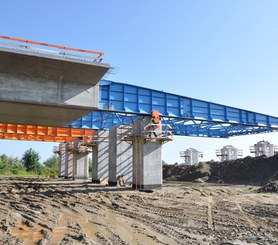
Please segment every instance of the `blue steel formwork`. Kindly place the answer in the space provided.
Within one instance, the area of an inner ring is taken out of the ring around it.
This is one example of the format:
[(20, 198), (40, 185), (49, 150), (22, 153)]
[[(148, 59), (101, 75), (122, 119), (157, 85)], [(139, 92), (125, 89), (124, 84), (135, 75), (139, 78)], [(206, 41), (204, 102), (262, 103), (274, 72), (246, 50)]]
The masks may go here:
[(69, 127), (80, 128), (107, 129), (115, 125), (126, 125), (131, 124), (134, 120), (146, 115), (150, 115), (151, 110), (159, 110), (162, 120), (162, 124), (167, 124), (173, 127), (173, 135), (180, 135), (206, 137), (217, 137), (226, 138), (232, 136), (278, 131), (278, 118), (271, 116), (236, 108), (214, 103), (182, 96), (155, 90), (106, 80), (101, 80), (99, 84), (99, 111), (95, 111), (68, 125)]

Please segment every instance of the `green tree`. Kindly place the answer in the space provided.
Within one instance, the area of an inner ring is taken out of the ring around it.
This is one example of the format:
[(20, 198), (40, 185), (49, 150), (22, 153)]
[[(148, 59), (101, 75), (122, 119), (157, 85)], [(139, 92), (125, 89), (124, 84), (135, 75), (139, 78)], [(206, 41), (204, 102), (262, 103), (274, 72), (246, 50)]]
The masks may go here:
[(53, 168), (53, 167), (58, 165), (59, 157), (55, 155), (54, 155), (50, 157), (43, 162), (43, 165), (46, 167)]
[(53, 155), (43, 162), (42, 173), (43, 174), (47, 176), (56, 176), (56, 175), (58, 171), (58, 169), (59, 157), (55, 155)]
[(39, 153), (31, 148), (25, 152), (22, 158), (22, 160), (23, 164), (28, 172), (32, 172), (40, 173), (41, 169), (40, 163), (39, 162), (40, 158)]
[(0, 157), (0, 169), (1, 173), (3, 173), (11, 167), (10, 164), (11, 166), (11, 162), (9, 158), (6, 154), (2, 154)]
[(23, 165), (21, 160), (16, 157), (10, 157), (5, 154), (1, 154), (3, 155), (0, 155), (0, 174), (17, 174), (21, 172), (21, 173), (25, 171), (25, 167)]

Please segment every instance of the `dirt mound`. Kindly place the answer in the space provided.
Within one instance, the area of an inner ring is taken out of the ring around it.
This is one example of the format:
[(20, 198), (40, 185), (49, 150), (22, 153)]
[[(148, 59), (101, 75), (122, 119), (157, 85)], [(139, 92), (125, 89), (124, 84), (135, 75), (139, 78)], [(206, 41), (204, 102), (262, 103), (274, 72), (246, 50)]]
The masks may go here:
[(182, 181), (193, 181), (199, 179), (203, 179), (208, 180), (208, 176), (210, 175), (210, 170), (211, 166), (210, 165), (205, 163), (206, 164), (201, 163), (203, 164), (189, 166), (176, 164), (174, 165), (164, 165), (163, 168), (163, 178), (167, 180)]
[(243, 159), (239, 159), (231, 161), (217, 162), (212, 162), (202, 163), (196, 166), (169, 165), (163, 165), (163, 176), (165, 180), (190, 181), (202, 178), (203, 180), (213, 182), (235, 183), (242, 184), (258, 184), (260, 185), (265, 184), (270, 181), (278, 179), (278, 155), (268, 158), (264, 156), (258, 157), (247, 157)]

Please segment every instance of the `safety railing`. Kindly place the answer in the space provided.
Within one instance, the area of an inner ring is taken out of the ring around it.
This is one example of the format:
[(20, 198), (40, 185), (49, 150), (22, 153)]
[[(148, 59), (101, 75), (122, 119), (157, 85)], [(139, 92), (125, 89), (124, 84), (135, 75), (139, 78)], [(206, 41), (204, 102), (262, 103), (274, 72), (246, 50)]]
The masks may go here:
[(166, 124), (157, 124), (155, 128), (153, 128), (153, 125), (149, 124), (147, 124), (144, 128), (140, 135), (135, 134), (134, 135), (133, 130), (127, 131), (122, 135), (122, 140), (129, 142), (133, 142), (135, 140), (139, 139), (139, 138), (144, 140), (145, 142), (150, 141), (156, 141), (162, 143), (163, 143), (174, 140), (173, 139), (173, 133), (172, 131), (173, 129), (170, 125)]
[[(64, 46), (39, 42), (28, 40), (17, 38), (5, 36), (0, 36), (1, 39), (3, 39), (11, 41), (12, 42), (0, 42), (0, 46), (1, 46), (18, 49), (47, 54), (66, 57), (84, 60), (99, 63), (102, 61), (102, 56), (105, 54), (102, 52), (73, 48)], [(50, 49), (45, 49), (32, 46), (23, 45), (17, 43), (26, 43), (32, 45), (47, 46), (45, 47), (51, 48), (70, 51), (71, 52), (67, 52), (63, 51), (63, 52)], [(79, 53), (85, 53), (84, 55), (82, 54), (82, 55)]]
[(144, 132), (143, 136), (147, 138), (167, 138), (171, 140), (173, 139), (173, 128), (168, 124), (157, 124), (153, 125), (149, 124), (144, 127)]

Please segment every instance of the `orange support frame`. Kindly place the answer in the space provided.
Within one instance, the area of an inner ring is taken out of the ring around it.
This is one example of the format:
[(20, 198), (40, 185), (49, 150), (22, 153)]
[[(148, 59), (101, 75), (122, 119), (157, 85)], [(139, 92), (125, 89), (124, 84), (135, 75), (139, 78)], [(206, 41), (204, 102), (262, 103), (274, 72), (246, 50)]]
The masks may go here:
[(6, 124), (0, 123), (0, 139), (15, 140), (39, 141), (54, 142), (67, 142), (81, 137), (84, 142), (88, 141), (88, 139), (92, 139), (93, 134), (95, 131), (91, 129), (82, 129), (68, 128), (54, 127), (40, 126), (28, 125)]

